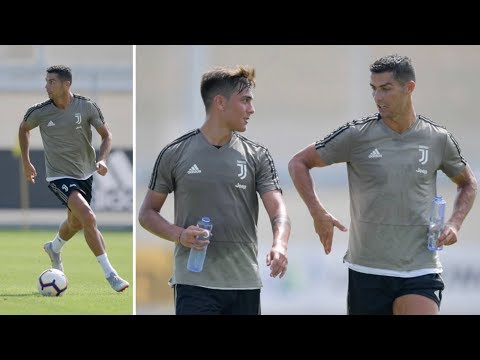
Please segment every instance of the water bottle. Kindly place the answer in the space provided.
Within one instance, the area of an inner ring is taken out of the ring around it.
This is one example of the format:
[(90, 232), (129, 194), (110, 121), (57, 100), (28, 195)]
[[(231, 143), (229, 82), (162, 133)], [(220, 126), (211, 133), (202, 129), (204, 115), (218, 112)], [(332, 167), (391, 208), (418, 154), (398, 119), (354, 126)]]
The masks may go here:
[[(204, 262), (206, 255), (208, 245), (205, 245), (203, 249), (198, 250), (191, 248), (190, 251), (187, 263), (187, 269), (192, 272), (202, 272)], [(209, 217), (203, 217), (197, 222), (197, 226), (208, 231), (208, 235), (204, 236), (198, 236), (198, 239), (203, 240), (209, 240), (211, 235), (211, 231), (213, 226)]]
[(444, 223), (445, 209), (446, 203), (441, 195), (436, 195), (432, 202), (432, 206), (431, 210), (430, 221), (428, 231), (428, 249), (432, 251), (442, 250), (444, 246), (438, 247), (436, 246), (436, 242), (442, 231), (444, 227)]

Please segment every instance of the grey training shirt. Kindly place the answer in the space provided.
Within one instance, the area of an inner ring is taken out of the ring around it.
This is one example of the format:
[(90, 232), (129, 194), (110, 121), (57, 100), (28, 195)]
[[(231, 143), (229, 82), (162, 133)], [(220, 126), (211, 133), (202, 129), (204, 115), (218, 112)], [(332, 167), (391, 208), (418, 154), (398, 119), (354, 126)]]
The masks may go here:
[(98, 106), (88, 98), (74, 94), (74, 98), (66, 109), (57, 108), (51, 100), (37, 104), (29, 108), (24, 117), (24, 121), (34, 127), (39, 126), (44, 148), (47, 182), (58, 178), (67, 177), (84, 180), (90, 177), (96, 170), (96, 157), (95, 150), (92, 144), (92, 135), (91, 126), (98, 128), (105, 126), (103, 116)]
[(339, 128), (315, 144), (316, 150), (327, 164), (346, 162), (349, 182), (351, 223), (348, 248), (344, 260), (351, 264), (371, 268), (404, 272), (415, 270), (432, 269), (441, 272), (441, 265), (437, 253), (427, 250), (427, 227), (431, 202), (436, 193), (437, 170), (442, 170), (449, 178), (457, 175), (466, 167), (466, 161), (461, 155), (459, 146), (451, 134), (443, 127), (422, 116), (418, 116), (414, 124), (407, 130), (400, 134), (385, 125), (379, 114), (350, 122)]
[(191, 273), (185, 268), (190, 249), (177, 243), (175, 250), (174, 271), (171, 284), (186, 284), (221, 289), (253, 289), (262, 287), (258, 266), (257, 220), (259, 208), (257, 194), (261, 195), (272, 190), (281, 190), (273, 160), (266, 148), (236, 133), (232, 135), (230, 142), (218, 148), (210, 144), (198, 128), (185, 134), (166, 146), (160, 153), (156, 161), (148, 189), (163, 193), (174, 193), (174, 223), (185, 228), (196, 223), (201, 216), (209, 216), (213, 224), (212, 234), (203, 269), (200, 273)]

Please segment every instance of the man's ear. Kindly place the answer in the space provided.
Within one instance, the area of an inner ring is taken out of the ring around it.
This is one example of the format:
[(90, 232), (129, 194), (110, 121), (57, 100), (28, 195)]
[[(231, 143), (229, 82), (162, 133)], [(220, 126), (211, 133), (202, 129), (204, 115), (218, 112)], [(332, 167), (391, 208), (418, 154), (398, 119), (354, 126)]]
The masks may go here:
[(407, 90), (407, 92), (411, 94), (414, 91), (416, 84), (414, 81), (411, 80), (406, 82), (405, 86)]
[(213, 103), (216, 108), (221, 111), (223, 111), (225, 110), (226, 100), (222, 95), (216, 95), (213, 100)]

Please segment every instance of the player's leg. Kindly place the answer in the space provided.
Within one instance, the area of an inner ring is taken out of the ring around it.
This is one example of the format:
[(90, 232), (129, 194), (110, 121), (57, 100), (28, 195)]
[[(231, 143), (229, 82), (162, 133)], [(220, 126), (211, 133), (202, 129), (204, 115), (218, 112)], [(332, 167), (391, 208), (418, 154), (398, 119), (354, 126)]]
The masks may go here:
[(103, 237), (97, 227), (96, 216), (85, 198), (79, 191), (72, 191), (68, 199), (68, 206), (71, 212), (71, 214), (81, 226), (83, 228), (86, 241), (89, 247), (95, 256), (99, 256), (105, 253), (105, 247)]
[(109, 261), (106, 251), (103, 236), (97, 227), (96, 216), (84, 196), (78, 191), (72, 191), (68, 199), (68, 206), (72, 214), (78, 221), (82, 225), (86, 242), (93, 253), (95, 255), (103, 270), (106, 278), (114, 290), (119, 291), (125, 290), (129, 285), (129, 283), (120, 277)]
[(411, 278), (402, 279), (402, 285), (393, 304), (393, 313), (397, 315), (435, 315), (439, 313), (442, 296), (442, 292), (444, 288), (443, 280), (439, 274), (428, 274)]
[(82, 229), (82, 225), (80, 221), (74, 216), (73, 215), (70, 210), (67, 209), (67, 219), (63, 221), (59, 228), (59, 230), (58, 234), (61, 239), (65, 242), (66, 242), (72, 238), (76, 233)]
[(52, 263), (52, 267), (59, 270), (64, 271), (64, 267), (62, 261), (61, 254), (61, 250), (63, 246), (69, 240), (80, 230), (82, 229), (81, 223), (72, 215), (70, 210), (67, 209), (67, 219), (63, 221), (59, 228), (58, 232), (53, 240), (44, 244), (44, 249), (50, 257)]
[(67, 219), (63, 221), (59, 228), (59, 230), (52, 241), (46, 243), (42, 246), (49, 256), (52, 264), (52, 268), (64, 271), (61, 255), (61, 250), (68, 240), (70, 240), (82, 227), (81, 223), (74, 217), (68, 209), (68, 198), (72, 189), (79, 188), (79, 186), (74, 179), (65, 178), (63, 179), (59, 179), (49, 182), (48, 186), (49, 188), (67, 209)]
[(397, 298), (394, 302), (393, 309), (394, 315), (436, 315), (439, 313), (439, 309), (437, 303), (431, 299), (421, 295), (409, 294)]

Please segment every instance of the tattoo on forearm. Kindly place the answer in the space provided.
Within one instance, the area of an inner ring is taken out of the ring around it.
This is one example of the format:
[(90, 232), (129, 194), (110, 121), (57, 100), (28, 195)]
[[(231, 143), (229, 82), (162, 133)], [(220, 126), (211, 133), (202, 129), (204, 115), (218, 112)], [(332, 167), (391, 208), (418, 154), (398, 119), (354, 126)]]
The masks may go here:
[(272, 225), (272, 229), (273, 229), (277, 226), (279, 227), (284, 225), (288, 225), (290, 228), (290, 220), (288, 216), (282, 215), (280, 216), (276, 216), (276, 217), (272, 219), (271, 223)]

